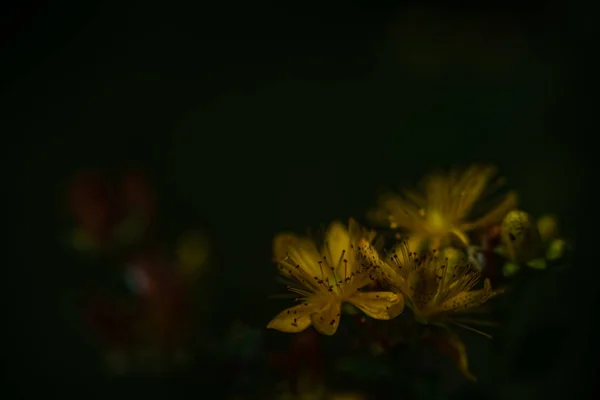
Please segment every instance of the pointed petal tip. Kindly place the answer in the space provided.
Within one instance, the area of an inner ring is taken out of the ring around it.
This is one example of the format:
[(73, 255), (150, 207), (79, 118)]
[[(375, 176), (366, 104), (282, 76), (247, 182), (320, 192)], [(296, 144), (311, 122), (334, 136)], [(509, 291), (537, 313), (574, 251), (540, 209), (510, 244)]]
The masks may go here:
[(324, 335), (331, 336), (335, 334), (338, 328), (340, 322), (341, 316), (341, 300), (340, 302), (330, 303), (323, 309), (319, 312), (312, 315), (311, 318), (312, 322), (312, 326), (320, 333)]
[(282, 332), (291, 333), (295, 333), (303, 331), (311, 325), (311, 318), (310, 316), (313, 311), (313, 307), (299, 306), (295, 306), (284, 310), (272, 319), (267, 325), (267, 329), (274, 329)]
[(284, 258), (288, 250), (296, 241), (296, 236), (292, 234), (286, 233), (280, 233), (275, 236), (273, 240), (273, 255), (276, 260), (280, 260)]
[(338, 220), (334, 220), (336, 221), (331, 222), (328, 228), (328, 233), (339, 231), (337, 232), (347, 232), (348, 230), (345, 224)]

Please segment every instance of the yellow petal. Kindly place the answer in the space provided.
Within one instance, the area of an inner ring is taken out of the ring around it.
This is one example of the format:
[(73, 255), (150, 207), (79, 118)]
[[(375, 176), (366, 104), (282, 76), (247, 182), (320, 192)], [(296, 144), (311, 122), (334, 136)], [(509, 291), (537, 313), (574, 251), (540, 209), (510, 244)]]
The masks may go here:
[(334, 269), (335, 272), (340, 274), (339, 277), (344, 277), (344, 270), (345, 264), (343, 260), (349, 258), (350, 246), (350, 236), (348, 231), (344, 225), (338, 222), (334, 222), (330, 226), (327, 232), (325, 241), (326, 249), (324, 249), (324, 253), (330, 266)]
[(393, 283), (397, 275), (395, 270), (380, 256), (376, 249), (376, 247), (371, 244), (368, 239), (363, 238), (359, 242), (357, 246), (359, 252), (362, 259), (360, 262), (365, 263), (372, 267), (370, 276), (376, 277), (376, 279), (382, 278), (386, 279), (389, 283)]
[(418, 212), (421, 207), (416, 206), (412, 203), (395, 194), (389, 194), (381, 195), (378, 201), (378, 208), (369, 213), (368, 218), (376, 224), (384, 224), (392, 229), (403, 228), (412, 231), (414, 231), (416, 227), (416, 221), (420, 221), (421, 218)]
[(484, 282), (484, 289), (471, 291), (464, 291), (457, 294), (444, 302), (439, 306), (442, 311), (462, 311), (479, 306), (487, 301), (493, 294), (491, 284), (488, 278)]
[(351, 243), (354, 244), (358, 243), (363, 237), (369, 239), (374, 239), (370, 235), (375, 233), (373, 231), (367, 232), (357, 221), (350, 217), (348, 225), (348, 230), (350, 238)]
[(496, 173), (496, 168), (489, 165), (473, 165), (468, 168), (458, 177), (453, 180), (449, 180), (448, 183), (453, 184), (453, 197), (457, 196), (460, 200), (457, 202), (458, 208), (456, 211), (456, 217), (461, 218), (467, 215), (474, 205), (481, 197), (484, 191), (491, 179)]
[(421, 209), (427, 206), (427, 199), (421, 194), (413, 190), (403, 190), (402, 192), (403, 196), (407, 199), (408, 202), (412, 202), (414, 206)]
[(293, 333), (303, 331), (311, 325), (311, 314), (318, 310), (318, 306), (307, 303), (305, 303), (289, 308), (283, 311), (270, 321), (266, 328), (282, 331), (280, 332)]
[(341, 301), (334, 301), (329, 303), (325, 308), (311, 316), (313, 327), (320, 333), (326, 335), (333, 335), (337, 330), (339, 323), (341, 315)]
[[(464, 250), (454, 247), (446, 247), (439, 252), (439, 259), (444, 261), (448, 268), (453, 272), (456, 266), (457, 266), (464, 262), (467, 257), (467, 255)], [(450, 271), (446, 271), (447, 273)]]
[(514, 192), (509, 192), (501, 203), (482, 217), (474, 222), (461, 225), (461, 230), (466, 231), (486, 227), (500, 222), (507, 214), (507, 213), (516, 208), (518, 201), (518, 195)]
[(318, 262), (321, 259), (318, 251), (313, 241), (308, 239), (298, 237), (291, 234), (280, 234), (275, 237), (274, 241), (273, 250), (276, 261), (286, 260), (293, 266), (297, 265), (311, 278), (316, 276), (320, 278), (322, 274)]
[(390, 292), (358, 292), (348, 300), (351, 303), (361, 310), (370, 317), (375, 319), (384, 320), (393, 319), (403, 311), (404, 307), (404, 299), (402, 295)]
[(449, 231), (456, 236), (465, 247), (468, 247), (469, 245), (469, 239), (465, 232), (460, 229), (456, 228), (454, 228)]
[(426, 250), (425, 242), (426, 240), (424, 236), (415, 234), (403, 239), (403, 241), (395, 246), (394, 251), (398, 257), (398, 261), (403, 265), (410, 264), (412, 260), (408, 253), (420, 253), (424, 250)]

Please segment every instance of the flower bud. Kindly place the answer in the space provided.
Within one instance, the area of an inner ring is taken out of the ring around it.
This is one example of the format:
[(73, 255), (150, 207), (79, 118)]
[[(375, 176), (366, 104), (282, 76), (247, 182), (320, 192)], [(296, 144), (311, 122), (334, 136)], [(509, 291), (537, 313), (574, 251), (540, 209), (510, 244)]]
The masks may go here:
[(539, 245), (539, 234), (531, 216), (526, 212), (519, 210), (513, 210), (506, 215), (501, 226), (501, 239), (508, 257), (512, 261), (516, 263), (525, 263), (533, 259), (536, 255)]

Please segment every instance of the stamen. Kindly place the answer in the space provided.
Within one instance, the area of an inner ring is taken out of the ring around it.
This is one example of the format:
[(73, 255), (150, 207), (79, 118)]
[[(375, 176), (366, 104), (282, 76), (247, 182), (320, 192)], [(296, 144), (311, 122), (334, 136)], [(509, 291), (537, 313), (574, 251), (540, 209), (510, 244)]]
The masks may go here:
[(301, 295), (305, 297), (309, 297), (313, 294), (310, 292), (297, 288), (289, 286), (288, 285), (286, 289), (291, 292), (294, 293)]
[(337, 264), (336, 267), (339, 268), (339, 265), (340, 267), (342, 261), (344, 260), (344, 256), (346, 252), (346, 250), (342, 250), (340, 257), (340, 259), (339, 259)]
[(494, 338), (490, 335), (477, 329), (461, 323), (454, 321), (449, 321), (452, 323), (462, 328), (472, 331), (481, 335), (489, 339), (493, 339)]
[(348, 277), (347, 276), (347, 271), (348, 261), (349, 260), (345, 259), (343, 261), (345, 265), (344, 266), (344, 281), (347, 281)]
[(289, 257), (285, 257), (279, 264), (285, 268), (279, 270), (285, 271), (291, 278), (293, 278), (303, 286), (313, 290), (321, 289), (322, 285), (316, 277), (310, 276), (308, 272), (298, 264), (292, 264), (293, 259)]
[(321, 279), (325, 279), (324, 278), (323, 272), (322, 261), (318, 261), (318, 262), (320, 269), (321, 275)]

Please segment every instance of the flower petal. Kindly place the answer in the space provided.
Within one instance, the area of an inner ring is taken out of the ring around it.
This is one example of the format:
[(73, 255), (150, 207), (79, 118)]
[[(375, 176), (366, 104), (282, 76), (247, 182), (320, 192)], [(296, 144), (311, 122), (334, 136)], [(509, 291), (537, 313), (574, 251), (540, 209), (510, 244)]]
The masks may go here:
[(369, 268), (380, 269), (378, 273), (379, 277), (382, 274), (388, 277), (388, 278), (396, 274), (393, 268), (387, 264), (377, 251), (376, 246), (371, 244), (371, 241), (367, 238), (361, 238), (356, 246), (357, 247), (360, 259), (359, 262), (367, 265)]
[(403, 311), (404, 307), (404, 299), (402, 295), (390, 292), (358, 292), (349, 299), (350, 302), (369, 316), (375, 319), (384, 320), (393, 319)]
[(280, 234), (275, 237), (273, 248), (274, 256), (277, 262), (284, 261), (294, 267), (298, 266), (305, 273), (297, 276), (305, 280), (308, 278), (321, 277), (322, 273), (318, 263), (321, 259), (318, 251), (313, 241), (308, 239), (298, 237), (291, 234)]
[(381, 196), (378, 200), (378, 208), (368, 213), (368, 218), (376, 224), (384, 224), (392, 229), (404, 228), (410, 231), (415, 231), (418, 226), (418, 222), (421, 218), (418, 212), (421, 207), (416, 205), (409, 201), (398, 195), (389, 193)]
[[(324, 254), (331, 268), (338, 274), (338, 278), (345, 278), (344, 273), (344, 268), (345, 266), (344, 259), (348, 259), (351, 248), (350, 234), (344, 225), (338, 222), (333, 222), (329, 227), (326, 236)], [(353, 265), (352, 259), (348, 264)]]
[[(350, 217), (348, 225), (348, 230), (350, 237), (351, 242), (357, 242), (364, 237), (368, 239), (374, 239), (374, 231), (367, 232), (367, 230), (360, 225), (357, 221)], [(369, 237), (371, 234), (373, 237)]]
[(498, 223), (504, 218), (506, 214), (517, 207), (518, 197), (516, 193), (511, 191), (506, 196), (498, 205), (476, 221), (462, 224), (460, 228), (461, 230), (466, 231), (482, 228)]
[(267, 326), (267, 328), (282, 331), (280, 332), (293, 333), (303, 331), (311, 325), (311, 314), (318, 310), (318, 306), (307, 303), (304, 303), (284, 310), (271, 320)]
[(463, 291), (443, 302), (440, 306), (441, 311), (462, 311), (480, 306), (487, 301), (490, 297), (494, 295), (489, 279), (484, 280), (484, 289), (469, 291)]
[(312, 315), (312, 323), (315, 329), (320, 333), (326, 335), (333, 335), (337, 330), (339, 324), (341, 313), (341, 301), (333, 301), (327, 305), (324, 309)]

